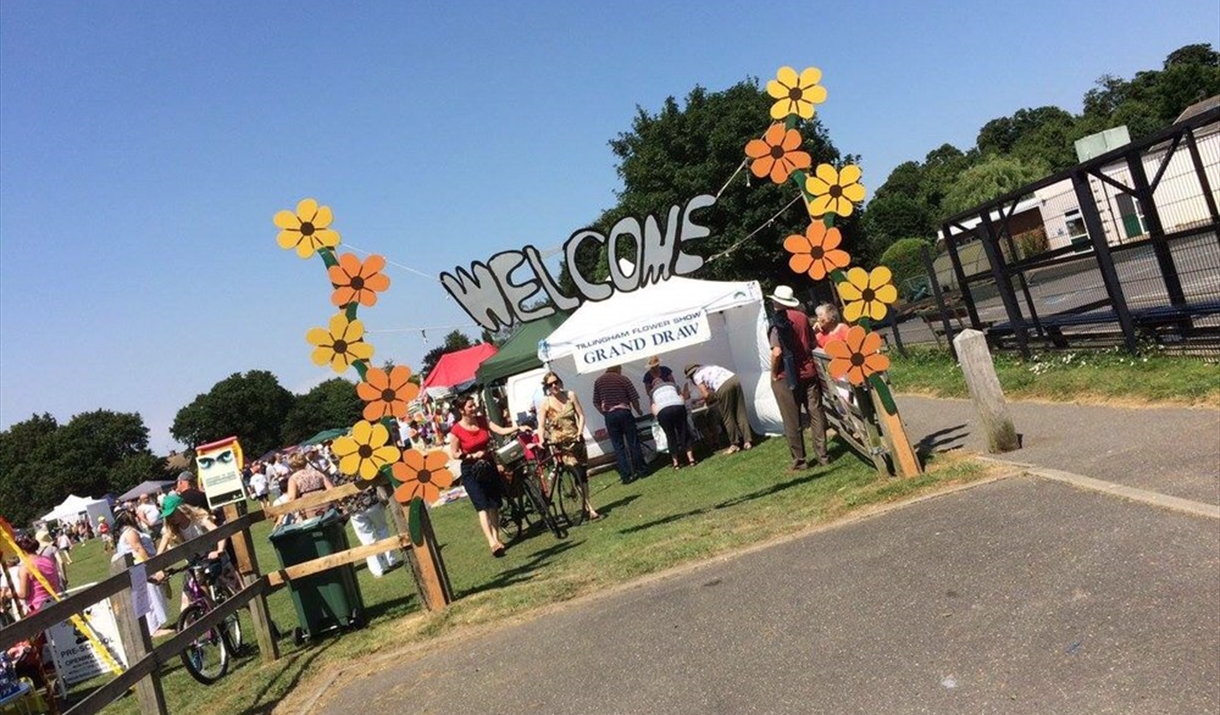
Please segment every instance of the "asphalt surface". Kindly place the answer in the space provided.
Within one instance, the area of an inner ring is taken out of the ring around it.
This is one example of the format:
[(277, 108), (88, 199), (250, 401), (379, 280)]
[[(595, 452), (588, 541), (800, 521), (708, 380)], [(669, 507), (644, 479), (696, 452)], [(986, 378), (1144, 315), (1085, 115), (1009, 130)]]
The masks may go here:
[[(1028, 476), (1009, 478), (918, 502), (741, 555), (716, 560), (566, 605), (531, 620), (444, 644), (412, 649), (362, 673), (353, 666), (310, 706), (310, 712), (565, 714), (827, 713), (1168, 714), (1220, 713), (1220, 521)], [(1025, 447), (1003, 457), (1213, 504), (1220, 502), (1220, 412), (1213, 410), (1093, 407), (1014, 402), (1013, 415)], [(982, 449), (968, 402), (903, 396), (899, 401), (910, 437), (929, 449)]]
[[(1209, 504), (1220, 504), (1220, 410), (1197, 408), (1127, 408), (1059, 403), (1009, 402), (1010, 415), (1022, 440), (1022, 449), (996, 457), (1003, 459), (1072, 472), (1098, 479)], [(970, 400), (947, 400), (905, 395), (899, 397), (899, 405), (910, 440), (921, 448), (939, 451), (964, 448), (984, 454), (987, 441), (980, 433)]]
[(324, 712), (531, 714), (549, 712), (597, 715), (729, 713), (1217, 713), (1220, 705), (1220, 523), (1032, 478), (1012, 478), (914, 504), (894, 511), (571, 605), (528, 622), (436, 649), (404, 654), (385, 669), (335, 688), (317, 710)]

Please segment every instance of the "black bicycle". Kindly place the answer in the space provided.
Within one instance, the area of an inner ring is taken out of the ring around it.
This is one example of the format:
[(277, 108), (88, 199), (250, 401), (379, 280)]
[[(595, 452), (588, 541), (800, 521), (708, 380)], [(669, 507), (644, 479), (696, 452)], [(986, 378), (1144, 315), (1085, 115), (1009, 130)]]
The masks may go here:
[(500, 514), (500, 528), (511, 541), (517, 540), (527, 526), (540, 523), (558, 539), (566, 538), (567, 534), (566, 527), (569, 522), (561, 516), (554, 502), (546, 496), (538, 471), (532, 462), (523, 458), (505, 459), (501, 449), (501, 464), (503, 470), (500, 474), (503, 487), (505, 505)]
[(578, 526), (584, 522), (587, 516), (585, 505), (587, 501), (587, 484), (581, 481), (572, 467), (564, 463), (559, 445), (548, 442), (543, 446), (547, 453), (533, 464), (543, 498), (546, 502), (550, 512), (559, 517), (569, 526)]

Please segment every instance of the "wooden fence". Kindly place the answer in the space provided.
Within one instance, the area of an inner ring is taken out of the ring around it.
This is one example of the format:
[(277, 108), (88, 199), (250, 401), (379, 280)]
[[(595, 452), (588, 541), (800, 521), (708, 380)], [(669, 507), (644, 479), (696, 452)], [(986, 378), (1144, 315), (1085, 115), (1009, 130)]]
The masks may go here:
[[(0, 645), (6, 648), (30, 638), (107, 598), (114, 598), (114, 612), (128, 660), (128, 669), (68, 709), (68, 715), (89, 715), (96, 713), (134, 687), (141, 713), (167, 714), (159, 669), (174, 659), (199, 636), (242, 608), (249, 608), (262, 661), (273, 662), (280, 656), (266, 601), (267, 595), (292, 581), (360, 561), (386, 551), (403, 549), (425, 609), (440, 610), (452, 601), (452, 592), (426, 508), (422, 510), (422, 543), (412, 544), (408, 531), (406, 506), (388, 509), (396, 534), (385, 539), (284, 568), (265, 572), (260, 569), (250, 533), (252, 525), (285, 514), (323, 506), (357, 494), (362, 488), (349, 483), (277, 506), (241, 514), (236, 503), (225, 507), (226, 524), (142, 563), (149, 575), (210, 550), (222, 539), (230, 537), (243, 588), (193, 624), (154, 647), (144, 617), (133, 617), (130, 555), (112, 563), (112, 576), (64, 600), (45, 606), (41, 610), (0, 630)], [(385, 482), (374, 482), (381, 495), (386, 495)]]

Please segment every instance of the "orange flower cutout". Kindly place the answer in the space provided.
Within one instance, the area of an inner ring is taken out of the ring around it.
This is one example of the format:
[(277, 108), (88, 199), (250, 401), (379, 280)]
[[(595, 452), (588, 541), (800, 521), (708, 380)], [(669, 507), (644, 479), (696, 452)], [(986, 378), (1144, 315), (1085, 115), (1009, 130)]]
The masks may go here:
[(377, 301), (377, 292), (385, 291), (390, 286), (390, 279), (381, 272), (387, 263), (381, 255), (371, 255), (363, 263), (354, 254), (346, 253), (339, 256), (338, 265), (327, 269), (330, 279), (335, 288), (332, 297), (333, 304), (342, 308), (354, 302), (358, 302), (365, 306), (374, 306)]
[(808, 226), (804, 235), (791, 235), (786, 238), (783, 245), (784, 249), (792, 254), (789, 263), (790, 269), (798, 274), (807, 273), (813, 280), (821, 280), (834, 269), (846, 267), (850, 262), (850, 255), (845, 251), (838, 248), (842, 240), (841, 234), (838, 228), (827, 228), (822, 221), (814, 221)]
[(870, 375), (887, 370), (890, 366), (890, 359), (879, 352), (882, 341), (880, 334), (866, 331), (862, 326), (852, 326), (843, 340), (835, 340), (828, 343), (824, 349), (831, 358), (829, 369), (831, 376), (836, 379), (841, 379), (846, 375), (851, 384), (858, 386), (863, 384)]
[(400, 483), (394, 493), (395, 500), (402, 504), (409, 504), (417, 495), (429, 504), (437, 500), (441, 489), (446, 489), (452, 485), (453, 477), (447, 467), (449, 456), (442, 450), (430, 450), (426, 455), (417, 450), (412, 449), (404, 452), (400, 460), (391, 466), (393, 478)]
[(755, 176), (762, 177), (769, 176), (774, 183), (783, 184), (794, 170), (811, 167), (811, 156), (806, 152), (798, 150), (802, 143), (802, 137), (796, 129), (786, 129), (782, 123), (777, 123), (770, 126), (762, 139), (754, 139), (747, 143), (745, 150), (746, 156), (753, 160), (750, 167)]
[(357, 392), (360, 398), (366, 402), (363, 413), (364, 419), (372, 422), (391, 416), (401, 419), (406, 419), (408, 403), (414, 400), (419, 392), (419, 386), (410, 382), (411, 370), (406, 366), (395, 366), (388, 372), (379, 368), (367, 368), (364, 381), (357, 384)]

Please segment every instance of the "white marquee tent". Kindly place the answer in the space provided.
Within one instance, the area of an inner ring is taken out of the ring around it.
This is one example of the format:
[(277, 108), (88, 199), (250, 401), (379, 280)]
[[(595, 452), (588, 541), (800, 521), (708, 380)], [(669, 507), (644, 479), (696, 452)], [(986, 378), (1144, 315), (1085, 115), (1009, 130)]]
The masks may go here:
[[(768, 380), (770, 351), (766, 336), (766, 314), (763, 294), (757, 281), (739, 282), (706, 281), (677, 277), (630, 293), (618, 293), (601, 302), (586, 302), (539, 346), (538, 357), (564, 379), (565, 385), (578, 394), (585, 408), (589, 433), (601, 430), (603, 423), (592, 403), (593, 382), (609, 365), (623, 365), (623, 373), (634, 381), (641, 396), (641, 406), (647, 414), (648, 402), (642, 383), (646, 359), (655, 354), (673, 371), (680, 385), (685, 379), (681, 371), (687, 363), (716, 364), (735, 372), (743, 385), (752, 428), (762, 434), (782, 434), (782, 420)], [(594, 440), (589, 441), (591, 452), (596, 452)], [(608, 439), (600, 452), (609, 452)]]
[(87, 514), (90, 522), (96, 526), (99, 517), (105, 517), (108, 523), (113, 523), (113, 514), (110, 506), (106, 499), (102, 498), (96, 499), (71, 495), (50, 512), (41, 517), (42, 521), (58, 520), (62, 521), (75, 522), (81, 513)]

